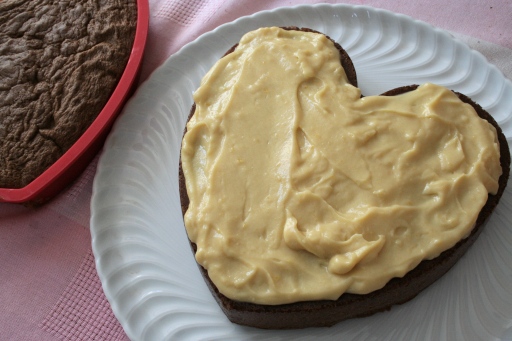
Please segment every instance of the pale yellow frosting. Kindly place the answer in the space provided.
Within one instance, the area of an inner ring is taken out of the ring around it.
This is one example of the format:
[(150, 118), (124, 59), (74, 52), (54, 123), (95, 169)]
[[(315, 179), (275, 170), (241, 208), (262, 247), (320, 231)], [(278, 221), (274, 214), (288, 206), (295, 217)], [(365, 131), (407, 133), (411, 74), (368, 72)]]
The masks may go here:
[(196, 260), (208, 270), (209, 277), (223, 294), (231, 299), (262, 304), (280, 304), (304, 300), (336, 299), (345, 292), (363, 294), (382, 288), (392, 277), (401, 277), (425, 259), (432, 259), (451, 247), (470, 233), (489, 193), (496, 193), (501, 172), (496, 131), (487, 121), (479, 118), (471, 106), (463, 103), (448, 89), (432, 84), (424, 84), (414, 91), (393, 97), (375, 96), (360, 98), (360, 90), (348, 83), (336, 48), (324, 35), (271, 28), (264, 28), (246, 34), (235, 51), (219, 60), (207, 74), (195, 94), (196, 110), (188, 124), (182, 147), (182, 162), (190, 204), (184, 219), (188, 235), (197, 246)]

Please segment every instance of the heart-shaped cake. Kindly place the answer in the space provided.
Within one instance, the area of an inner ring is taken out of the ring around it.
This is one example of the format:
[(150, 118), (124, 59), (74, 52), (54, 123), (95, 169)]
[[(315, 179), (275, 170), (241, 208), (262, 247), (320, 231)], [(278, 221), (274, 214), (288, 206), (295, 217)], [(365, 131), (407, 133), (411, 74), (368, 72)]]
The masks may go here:
[(60, 1), (5, 0), (0, 3), (0, 189), (20, 189), (31, 183), (65, 154), (85, 132), (102, 110), (116, 87), (125, 69), (133, 46), (137, 22), (137, 0), (121, 1), (102, 1), (82, 0)]
[(361, 96), (354, 67), (344, 49), (324, 34), (308, 29), (270, 27), (249, 32), (206, 74), (194, 96), (194, 103), (182, 144), (180, 171), (180, 191), (186, 229), (197, 261), (208, 286), (228, 318), (235, 323), (263, 328), (298, 328), (332, 325), (344, 319), (370, 315), (411, 299), (451, 268), (477, 237), (500, 198), (508, 180), (510, 155), (505, 137), (492, 117), (469, 98), (434, 84), (413, 85), (391, 90), (380, 96)]

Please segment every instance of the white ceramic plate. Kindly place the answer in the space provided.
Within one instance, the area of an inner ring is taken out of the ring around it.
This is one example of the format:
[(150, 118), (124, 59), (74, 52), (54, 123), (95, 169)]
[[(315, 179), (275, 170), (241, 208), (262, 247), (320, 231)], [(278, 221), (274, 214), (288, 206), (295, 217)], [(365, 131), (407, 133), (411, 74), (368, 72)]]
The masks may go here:
[(93, 248), (98, 272), (106, 295), (116, 316), (132, 340), (188, 340), (267, 339), (368, 340), (426, 339), (433, 340), (484, 340), (512, 338), (512, 189), (507, 189), (500, 204), (478, 241), (450, 272), (410, 302), (367, 318), (345, 321), (333, 327), (291, 331), (265, 331), (233, 325), (225, 317), (210, 294), (197, 268), (187, 241), (180, 209), (178, 182), (179, 149), (186, 118), (192, 103), (191, 95), (203, 76), (218, 58), (246, 32), (262, 26), (297, 26), (313, 28), (329, 35), (346, 49), (354, 61), (360, 87), (365, 95), (376, 94), (398, 86), (429, 81), (444, 85), (470, 96), (490, 112), (502, 126), (509, 141), (512, 135), (512, 83), (483, 57), (445, 32), (405, 16), (373, 8), (342, 5), (316, 5), (280, 9), (259, 13), (222, 26), (189, 44), (167, 60), (139, 89), (114, 127), (101, 158), (94, 183), (91, 226)]

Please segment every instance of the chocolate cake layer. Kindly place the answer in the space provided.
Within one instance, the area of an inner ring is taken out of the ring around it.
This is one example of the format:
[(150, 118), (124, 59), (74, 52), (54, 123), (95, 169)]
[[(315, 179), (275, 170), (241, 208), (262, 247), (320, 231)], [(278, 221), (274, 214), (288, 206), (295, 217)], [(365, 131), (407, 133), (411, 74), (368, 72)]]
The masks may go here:
[(0, 188), (20, 188), (25, 186), (47, 169), (75, 143), (101, 111), (118, 83), (128, 60), (134, 40), (137, 18), (137, 0), (107, 0), (103, 1), (87, 0), (54, 1), (46, 0), (5, 0), (0, 3)]
[[(502, 169), (502, 174), (499, 180), (499, 191), (494, 195), (489, 195), (486, 203), (479, 214), (476, 224), (469, 236), (431, 260), (425, 260), (403, 277), (390, 280), (382, 289), (363, 295), (345, 293), (336, 300), (329, 300), (309, 301), (278, 305), (265, 305), (236, 301), (228, 298), (221, 293), (210, 279), (207, 270), (199, 266), (201, 272), (210, 290), (223, 311), (232, 323), (267, 329), (284, 329), (331, 326), (339, 322), (347, 319), (366, 316), (389, 309), (394, 305), (404, 303), (410, 300), (446, 273), (464, 254), (477, 238), (484, 227), (487, 220), (500, 200), (508, 181), (510, 170), (510, 151), (504, 134), (493, 117), (468, 97), (459, 93), (455, 93), (462, 101), (473, 106), (478, 115), (493, 125), (496, 129), (500, 146), (500, 162)], [(352, 62), (346, 53), (339, 45), (335, 44), (340, 51), (341, 60), (351, 84), (357, 85), (356, 75)], [(187, 211), (189, 200), (186, 189), (184, 177), (180, 161), (179, 176), (179, 184), (182, 209), (183, 215)], [(390, 96), (395, 96), (417, 89), (417, 84), (393, 89), (381, 95)], [(197, 246), (191, 242), (191, 246), (194, 254)], [(194, 114), (195, 106), (193, 106), (189, 118)], [(236, 45), (227, 52), (232, 52)], [(299, 30), (312, 31), (307, 29)]]

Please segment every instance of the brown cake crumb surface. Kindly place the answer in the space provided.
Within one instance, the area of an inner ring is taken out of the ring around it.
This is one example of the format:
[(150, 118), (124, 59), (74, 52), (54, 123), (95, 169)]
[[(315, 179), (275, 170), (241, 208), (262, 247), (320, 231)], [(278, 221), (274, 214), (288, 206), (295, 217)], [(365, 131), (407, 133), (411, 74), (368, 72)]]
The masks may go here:
[(2, 0), (0, 4), (0, 188), (22, 188), (42, 173), (70, 148), (91, 124), (108, 100), (123, 72), (132, 48), (137, 19), (136, 0), (79, 0), (61, 1), (39, 0)]

